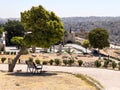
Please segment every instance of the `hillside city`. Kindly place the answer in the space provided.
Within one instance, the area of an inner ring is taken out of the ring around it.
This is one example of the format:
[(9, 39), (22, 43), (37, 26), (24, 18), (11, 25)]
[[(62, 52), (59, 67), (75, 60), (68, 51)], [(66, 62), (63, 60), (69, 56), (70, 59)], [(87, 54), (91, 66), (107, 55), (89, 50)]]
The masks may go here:
[[(24, 9), (20, 13), (20, 18), (0, 18), (0, 90), (120, 90), (120, 16), (112, 16), (114, 15), (108, 16), (102, 15), (96, 16), (89, 16), (88, 13), (92, 15), (92, 11), (86, 13), (86, 17), (78, 16), (73, 17), (72, 15), (76, 8), (72, 11), (73, 7), (70, 10), (70, 7), (64, 3), (62, 3), (63, 7), (65, 5), (64, 9), (69, 8), (69, 10), (62, 11), (62, 6), (61, 7), (57, 10), (57, 7), (61, 3), (57, 4), (50, 3), (54, 6), (55, 5), (54, 9), (63, 13), (68, 12), (73, 12), (67, 17), (59, 17), (56, 11), (49, 10), (44, 7), (52, 8), (48, 6), (36, 5), (36, 2), (44, 2), (45, 5), (47, 5), (46, 1), (34, 1), (35, 6), (31, 6), (34, 4), (29, 1), (23, 1), (21, 9)], [(31, 3), (29, 6), (32, 8), (24, 7), (26, 2)], [(99, 10), (93, 13), (96, 15), (100, 13), (100, 7)], [(17, 1), (15, 5), (21, 5)], [(15, 10), (13, 10), (14, 12), (8, 14), (10, 15), (14, 14)], [(72, 1), (68, 1), (71, 3), (70, 5), (73, 5)], [(1, 17), (3, 13), (3, 10), (0, 16)], [(104, 3), (102, 3), (102, 4), (104, 8)], [(8, 8), (15, 7), (14, 6)], [(18, 9), (15, 11), (19, 11)], [(81, 10), (81, 14), (83, 13)], [(92, 6), (87, 8), (93, 7)], [(86, 8), (88, 4), (87, 3)]]

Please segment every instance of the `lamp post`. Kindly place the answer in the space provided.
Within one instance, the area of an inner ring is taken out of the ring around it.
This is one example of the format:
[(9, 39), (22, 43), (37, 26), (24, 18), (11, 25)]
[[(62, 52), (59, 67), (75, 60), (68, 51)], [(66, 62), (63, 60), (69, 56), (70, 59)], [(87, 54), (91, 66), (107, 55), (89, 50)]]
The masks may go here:
[(6, 45), (5, 38), (5, 34), (8, 32), (3, 32), (2, 35), (2, 39), (3, 47), (3, 51), (7, 50), (5, 49)]

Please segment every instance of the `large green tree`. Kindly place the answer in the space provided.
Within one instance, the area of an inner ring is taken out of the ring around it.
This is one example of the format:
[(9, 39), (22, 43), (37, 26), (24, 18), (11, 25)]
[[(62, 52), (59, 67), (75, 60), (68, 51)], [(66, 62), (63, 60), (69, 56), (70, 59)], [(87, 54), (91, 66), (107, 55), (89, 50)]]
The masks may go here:
[(13, 62), (12, 63), (11, 68), (10, 66), (9, 70), (11, 73), (14, 69), (16, 63), (18, 59), (21, 55), (22, 51), (27, 47), (30, 46), (35, 46), (44, 48), (48, 48), (49, 47), (57, 42), (62, 40), (64, 32), (64, 28), (62, 23), (59, 17), (58, 17), (52, 12), (48, 11), (40, 5), (41, 6), (35, 7), (33, 7), (29, 10), (25, 11), (21, 13), (21, 21), (26, 31), (26, 33), (23, 40), (24, 44), (17, 56), (15, 58)]
[(89, 32), (88, 37), (90, 43), (93, 48), (97, 48), (99, 49), (97, 50), (102, 49), (109, 46), (109, 42), (108, 38), (109, 40), (109, 35), (107, 31), (105, 29), (99, 28), (97, 28)]
[(19, 36), (24, 36), (24, 28), (20, 21), (13, 20), (9, 20), (7, 21), (9, 22), (5, 23), (4, 28), (7, 33), (6, 38), (6, 44), (9, 45), (13, 45), (13, 43), (11, 41), (12, 37)]

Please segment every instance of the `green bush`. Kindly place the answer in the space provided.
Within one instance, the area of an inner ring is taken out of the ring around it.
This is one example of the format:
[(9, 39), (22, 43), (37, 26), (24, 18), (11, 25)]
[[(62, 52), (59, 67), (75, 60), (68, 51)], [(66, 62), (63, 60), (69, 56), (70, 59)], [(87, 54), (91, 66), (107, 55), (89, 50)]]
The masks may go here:
[(16, 52), (13, 52), (14, 55), (16, 55)]
[(6, 52), (6, 55), (9, 55), (10, 53), (11, 52)]
[(55, 65), (59, 65), (60, 63), (60, 59), (55, 59)]
[(38, 59), (36, 59), (35, 62), (36, 64), (40, 64), (40, 60)]
[(83, 63), (83, 61), (82, 60), (78, 60), (78, 64), (80, 67)]
[(63, 60), (63, 64), (66, 66), (68, 64), (68, 60)]
[(117, 64), (114, 60), (112, 63), (112, 68), (114, 69), (117, 65)]
[(15, 54), (13, 53), (15, 52), (11, 52), (11, 55)]
[(70, 60), (72, 59), (68, 60), (69, 67), (70, 66), (73, 64), (74, 64), (74, 60)]
[(43, 65), (47, 65), (49, 63), (47, 61), (43, 61), (42, 63)]
[(53, 65), (54, 60), (50, 59), (52, 60), (49, 61), (50, 65)]
[(101, 62), (97, 60), (94, 62), (94, 63), (96, 67), (100, 67), (101, 66)]
[(109, 60), (105, 60), (107, 61), (104, 61), (104, 63), (103, 67), (107, 68), (109, 63)]
[(1, 60), (2, 63), (4, 63), (6, 59), (5, 57), (2, 57)]
[(33, 58), (31, 57), (29, 57), (28, 61), (31, 62), (33, 62)]

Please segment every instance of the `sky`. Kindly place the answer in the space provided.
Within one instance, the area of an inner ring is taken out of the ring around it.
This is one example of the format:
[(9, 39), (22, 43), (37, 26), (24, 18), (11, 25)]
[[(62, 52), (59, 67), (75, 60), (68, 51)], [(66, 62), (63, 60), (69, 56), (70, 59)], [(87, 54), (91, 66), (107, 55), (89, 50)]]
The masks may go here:
[(33, 6), (37, 6), (41, 5), (46, 9), (50, 11), (52, 11), (56, 13), (59, 17), (77, 17), (100, 16), (120, 16), (120, 0), (0, 0), (0, 18), (20, 18), (20, 12), (22, 12), (26, 10), (28, 10)]

